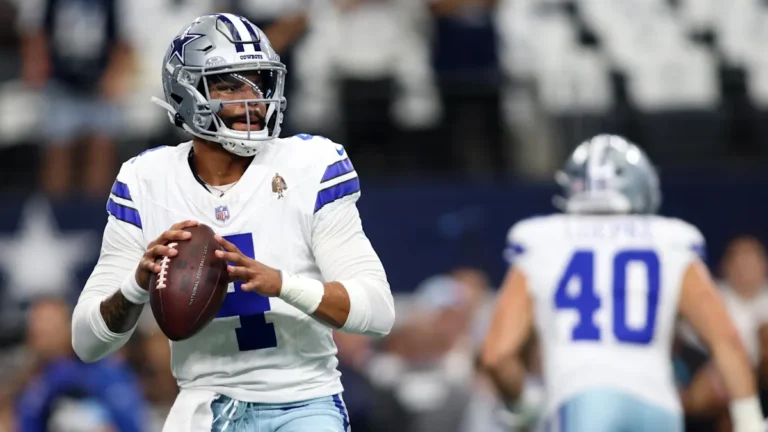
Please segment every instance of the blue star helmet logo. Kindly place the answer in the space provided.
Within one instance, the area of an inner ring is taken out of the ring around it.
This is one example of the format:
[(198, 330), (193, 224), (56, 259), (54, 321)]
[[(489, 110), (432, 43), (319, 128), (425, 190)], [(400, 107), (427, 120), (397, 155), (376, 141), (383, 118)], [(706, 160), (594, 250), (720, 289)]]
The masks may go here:
[(205, 35), (190, 33), (183, 33), (174, 39), (172, 43), (172, 48), (171, 52), (169, 56), (169, 61), (174, 57), (176, 57), (182, 65), (185, 64), (184, 59), (184, 54), (186, 46), (190, 43), (204, 36)]

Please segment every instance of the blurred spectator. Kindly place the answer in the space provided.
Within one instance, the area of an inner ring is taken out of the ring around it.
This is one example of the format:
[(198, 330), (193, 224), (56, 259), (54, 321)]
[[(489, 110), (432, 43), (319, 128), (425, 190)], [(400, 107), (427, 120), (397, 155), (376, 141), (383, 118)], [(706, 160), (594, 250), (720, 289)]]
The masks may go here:
[(375, 385), (389, 390), (408, 411), (408, 424), (404, 432), (458, 431), (470, 396), (470, 387), (473, 377), (473, 356), (469, 337), (472, 319), (472, 305), (468, 293), (471, 289), (457, 279), (447, 275), (438, 275), (427, 279), (417, 288), (403, 324), (393, 331), (385, 344), (385, 352), (372, 361), (369, 369), (376, 372), (370, 376)]
[(768, 322), (768, 275), (767, 271), (768, 263), (765, 248), (756, 238), (749, 236), (743, 236), (735, 239), (729, 244), (722, 262), (722, 274), (724, 279), (721, 284), (722, 293), (730, 314), (739, 332), (753, 364), (758, 365), (761, 356), (767, 353), (761, 353), (759, 337), (760, 328)]
[[(727, 248), (721, 264), (721, 272), (723, 279), (720, 283), (722, 297), (750, 358), (756, 369), (765, 363), (766, 352), (761, 349), (760, 336), (768, 322), (768, 289), (766, 252), (763, 246), (756, 238), (749, 236), (740, 236), (731, 241)], [(728, 414), (726, 409), (729, 401), (728, 395), (720, 376), (711, 363), (709, 354), (702, 343), (691, 331), (690, 327), (686, 325), (681, 327), (682, 340), (678, 350), (682, 362), (677, 365), (689, 378), (682, 393), (682, 401), (687, 414), (692, 417), (688, 421), (688, 427), (709, 430), (728, 430)]]
[[(311, 3), (309, 27), (311, 31), (296, 47), (293, 72), (297, 79), (297, 87), (291, 97), (289, 112), (296, 125), (307, 132), (325, 134), (347, 144), (355, 154), (356, 163), (369, 169), (401, 167), (413, 157), (412, 152), (437, 140), (416, 139), (409, 133), (434, 127), (440, 119), (441, 110), (434, 74), (431, 67), (428, 33), (430, 23), (426, 3), (412, 0), (316, 0)], [(432, 154), (432, 158), (441, 156), (444, 152)]]
[(276, 52), (281, 55), (281, 60), (288, 65), (290, 61), (286, 61), (286, 55), (292, 46), (306, 31), (308, 24), (308, 13), (309, 3), (313, 0), (231, 0), (233, 13), (244, 16), (263, 30), (269, 39)]
[[(23, 67), (23, 80), (27, 85), (44, 91), (47, 100), (46, 108), (37, 121), (47, 142), (42, 161), (42, 187), (52, 196), (63, 196), (72, 193), (72, 176), (82, 173), (84, 189), (89, 194), (101, 198), (107, 193), (116, 173), (115, 140), (120, 132), (121, 122), (119, 102), (128, 89), (133, 65), (132, 51), (121, 28), (121, 0), (26, 0), (21, 2), (18, 27), (22, 37)], [(87, 138), (87, 151), (82, 163), (75, 159), (74, 146), (79, 138)]]
[[(441, 86), (446, 115), (444, 138), (455, 151), (462, 171), (477, 175), (487, 175), (501, 170), (505, 163), (505, 155), (502, 148), (500, 106), (500, 78), (497, 55), (497, 38), (492, 19), (497, 0), (429, 0), (429, 7), (435, 18), (435, 26), (433, 46), (433, 58), (435, 66), (441, 77)], [(470, 86), (474, 89), (471, 94), (465, 90)]]
[(391, 393), (374, 386), (369, 375), (378, 373), (376, 369), (371, 367), (371, 359), (376, 355), (370, 338), (365, 336), (335, 332), (334, 336), (337, 346), (339, 363), (338, 367), (344, 387), (344, 400), (350, 420), (350, 427), (357, 432), (384, 432), (403, 429), (407, 421), (408, 417), (403, 407)]
[(27, 340), (28, 360), (26, 373), (21, 374), (22, 378), (29, 378), (18, 396), (16, 404), (17, 428), (18, 432), (41, 432), (52, 430), (79, 432), (124, 432), (143, 431), (146, 424), (146, 408), (134, 375), (120, 358), (114, 356), (95, 363), (85, 364), (78, 360), (72, 351), (70, 328), (71, 309), (61, 300), (48, 299), (35, 302), (30, 310)]
[(148, 417), (148, 431), (162, 430), (163, 426), (178, 393), (178, 386), (176, 380), (171, 371), (170, 350), (169, 341), (159, 328), (150, 308), (146, 307), (142, 314), (135, 332), (126, 348), (128, 362), (139, 377), (146, 399), (150, 403)]

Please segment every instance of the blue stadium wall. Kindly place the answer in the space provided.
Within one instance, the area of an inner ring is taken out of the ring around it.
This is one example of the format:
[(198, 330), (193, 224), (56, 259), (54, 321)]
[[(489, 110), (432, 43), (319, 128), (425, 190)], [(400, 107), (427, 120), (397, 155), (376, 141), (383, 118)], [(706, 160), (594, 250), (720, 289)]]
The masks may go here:
[[(506, 267), (502, 257), (506, 232), (513, 223), (529, 216), (550, 213), (553, 209), (550, 199), (559, 191), (550, 183), (535, 184), (515, 181), (493, 182), (489, 181), (401, 179), (378, 184), (373, 180), (363, 182), (363, 195), (359, 203), (365, 229), (386, 267), (393, 290), (397, 292), (410, 292), (423, 278), (459, 266), (475, 266), (488, 271), (495, 285), (500, 282)], [(768, 173), (679, 171), (663, 174), (664, 198), (662, 214), (683, 218), (699, 227), (706, 237), (708, 245), (708, 262), (715, 271), (727, 243), (734, 235), (751, 234), (766, 242)], [(98, 240), (106, 220), (104, 202), (72, 201), (51, 203), (57, 231), (90, 230)], [(0, 200), (0, 239), (8, 239), (17, 234), (22, 224), (24, 206), (29, 197), (6, 196)], [(77, 280), (82, 284), (92, 269), (92, 262), (77, 270)], [(92, 255), (95, 262), (100, 244), (96, 241), (92, 246)], [(0, 267), (0, 290), (8, 270)]]

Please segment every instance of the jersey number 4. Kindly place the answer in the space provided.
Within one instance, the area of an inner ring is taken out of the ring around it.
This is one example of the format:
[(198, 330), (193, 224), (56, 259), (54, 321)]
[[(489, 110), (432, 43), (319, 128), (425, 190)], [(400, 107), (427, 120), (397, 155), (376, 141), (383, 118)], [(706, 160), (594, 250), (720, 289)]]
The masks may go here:
[[(277, 343), (274, 324), (266, 322), (265, 312), (272, 310), (268, 298), (252, 292), (243, 292), (241, 288), (242, 282), (235, 282), (233, 292), (228, 293), (216, 318), (239, 316), (241, 327), (235, 330), (238, 344), (240, 351), (248, 351), (276, 347)], [(254, 258), (254, 246), (252, 233), (229, 235), (224, 237), (239, 248), (241, 252), (250, 258)]]
[[(621, 342), (645, 345), (652, 341), (654, 333), (660, 286), (660, 265), (658, 256), (653, 250), (626, 250), (618, 252), (612, 259), (612, 282), (613, 312), (612, 316), (613, 332), (617, 340)], [(594, 250), (578, 250), (573, 255), (557, 286), (554, 302), (557, 309), (572, 309), (578, 312), (579, 319), (571, 334), (572, 340), (595, 341), (601, 339), (601, 329), (594, 323), (594, 315), (601, 306), (601, 299), (596, 295), (594, 282), (595, 267)], [(644, 326), (631, 329), (627, 323), (627, 270), (630, 263), (636, 263), (643, 266), (647, 272), (647, 288), (646, 293), (647, 309)], [(570, 294), (568, 288), (574, 278), (580, 280), (580, 288), (577, 295)]]

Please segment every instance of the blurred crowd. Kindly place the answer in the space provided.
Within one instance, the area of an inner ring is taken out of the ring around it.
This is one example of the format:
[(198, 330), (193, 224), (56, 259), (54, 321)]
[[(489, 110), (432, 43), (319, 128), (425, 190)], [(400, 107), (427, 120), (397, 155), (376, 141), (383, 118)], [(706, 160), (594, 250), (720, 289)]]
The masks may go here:
[[(448, 432), (532, 431), (542, 408), (541, 358), (534, 335), (524, 352), (529, 374), (522, 399), (509, 403), (499, 399), (483, 370), (478, 367), (477, 358), (496, 294), (484, 272), (465, 266), (425, 279), (410, 296), (396, 296), (397, 321), (392, 333), (385, 339), (373, 340), (364, 336), (335, 333), (345, 398), (353, 431)], [(158, 329), (150, 312), (145, 311), (133, 340), (114, 356), (94, 364), (83, 364), (75, 360), (70, 343), (70, 304), (52, 296), (33, 300), (26, 310), (28, 322), (23, 341), (0, 350), (0, 431), (118, 432), (160, 430), (178, 390), (170, 370), (168, 341)], [(768, 256), (763, 245), (754, 238), (746, 236), (733, 239), (719, 268), (719, 283), (728, 308), (761, 379), (762, 394), (768, 394)], [(727, 395), (703, 345), (682, 325), (674, 348), (674, 368), (686, 414), (688, 430), (721, 432), (729, 430)]]
[(644, 145), (659, 163), (768, 158), (768, 130), (766, 123), (768, 62), (764, 61), (762, 20), (768, 17), (768, 5), (758, 0), (625, 0), (613, 2), (597, 0), (0, 0), (0, 164), (0, 188), (40, 187), (55, 197), (84, 193), (102, 199), (119, 162), (148, 147), (177, 142), (183, 139), (148, 98), (161, 95), (160, 66), (170, 40), (195, 16), (226, 11), (243, 14), (264, 29), (288, 67), (287, 97), (290, 103), (283, 135), (306, 133), (323, 135), (345, 144), (367, 176), (447, 173), (487, 177), (511, 174), (546, 178), (576, 142), (598, 133), (618, 133)]
[[(599, 132), (619, 132), (641, 143), (662, 164), (739, 157), (755, 160), (768, 156), (767, 115), (768, 64), (754, 48), (766, 37), (757, 20), (768, 17), (768, 6), (756, 0), (275, 0), (0, 0), (0, 191), (41, 191), (56, 201), (78, 195), (105, 201), (120, 162), (144, 149), (185, 140), (148, 100), (162, 94), (159, 69), (170, 40), (194, 17), (214, 11), (242, 14), (264, 29), (288, 67), (286, 134), (307, 133), (324, 135), (346, 145), (363, 177), (398, 174), (486, 176), (513, 174), (545, 179), (577, 141)], [(336, 334), (346, 399), (354, 431), (469, 432), (527, 430), (536, 419), (542, 398), (539, 352), (533, 339), (525, 353), (531, 374), (524, 398), (509, 407), (497, 398), (475, 360), (496, 291), (482, 269), (459, 267), (428, 278), (410, 294), (396, 297), (398, 322), (389, 338), (374, 341), (361, 336)], [(74, 359), (70, 344), (71, 301), (48, 295), (28, 299), (18, 306), (27, 325), (15, 335), (4, 335), (0, 352), (0, 431), (122, 432), (159, 430), (178, 389), (170, 373), (168, 342), (147, 313), (130, 345), (103, 362), (85, 366)], [(725, 299), (768, 391), (768, 295), (765, 248), (755, 237), (735, 238), (718, 269)], [(676, 347), (675, 369), (693, 430), (727, 430), (726, 396), (699, 342), (683, 329)]]

